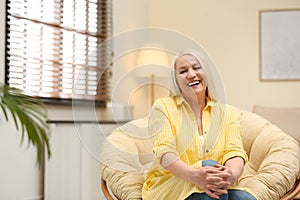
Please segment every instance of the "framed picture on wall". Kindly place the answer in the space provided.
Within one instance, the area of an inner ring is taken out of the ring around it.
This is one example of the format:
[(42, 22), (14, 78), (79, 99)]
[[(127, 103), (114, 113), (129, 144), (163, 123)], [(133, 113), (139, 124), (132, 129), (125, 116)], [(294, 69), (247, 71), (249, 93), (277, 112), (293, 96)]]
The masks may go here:
[(259, 14), (260, 36), (260, 80), (265, 81), (271, 81), (278, 80), (282, 81), (289, 80), (300, 80), (300, 9), (291, 9), (287, 10), (261, 10)]

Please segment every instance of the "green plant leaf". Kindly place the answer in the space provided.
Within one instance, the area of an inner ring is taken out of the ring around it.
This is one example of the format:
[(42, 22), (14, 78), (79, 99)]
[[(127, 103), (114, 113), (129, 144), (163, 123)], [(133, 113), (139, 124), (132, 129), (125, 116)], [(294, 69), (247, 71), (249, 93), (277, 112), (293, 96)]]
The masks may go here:
[(0, 103), (0, 104), (2, 111), (4, 114), (5, 120), (8, 121), (8, 116), (5, 108), (1, 102)]
[(17, 130), (19, 130), (19, 127), (16, 115), (16, 110), (18, 110), (18, 109), (17, 105), (16, 105), (8, 99), (4, 98), (3, 99), (4, 106), (5, 104), (6, 106), (10, 112), (13, 118), (14, 122), (15, 125)]
[(22, 136), (21, 138), (20, 145), (22, 145), (24, 141), (25, 135), (27, 135), (28, 141), (28, 148), (31, 144), (36, 148), (37, 152), (37, 157), (36, 161), (38, 166), (40, 167), (43, 161), (44, 151), (47, 150), (47, 155), (49, 160), (51, 155), (51, 151), (49, 141), (49, 130), (48, 117), (47, 110), (45, 106), (39, 99), (29, 96), (25, 94), (19, 89), (10, 87), (6, 85), (0, 85), (0, 106), (3, 113), (7, 121), (9, 121), (8, 113), (10, 113), (16, 128), (18, 131), (21, 127), (21, 132)]

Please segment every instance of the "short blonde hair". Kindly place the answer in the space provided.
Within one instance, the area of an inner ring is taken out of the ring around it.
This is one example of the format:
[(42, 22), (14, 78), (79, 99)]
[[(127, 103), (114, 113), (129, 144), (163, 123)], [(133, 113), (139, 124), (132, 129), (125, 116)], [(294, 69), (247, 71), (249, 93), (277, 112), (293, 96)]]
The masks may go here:
[(211, 100), (216, 101), (225, 100), (225, 94), (224, 90), (223, 83), (215, 65), (210, 58), (205, 52), (200, 53), (200, 52), (190, 49), (186, 50), (178, 53), (174, 58), (171, 65), (170, 87), (171, 93), (173, 95), (180, 96), (182, 95), (176, 79), (176, 73), (175, 68), (176, 60), (180, 57), (184, 55), (191, 55), (195, 57), (203, 68), (206, 75), (206, 80), (208, 88), (207, 87), (208, 92), (208, 96)]

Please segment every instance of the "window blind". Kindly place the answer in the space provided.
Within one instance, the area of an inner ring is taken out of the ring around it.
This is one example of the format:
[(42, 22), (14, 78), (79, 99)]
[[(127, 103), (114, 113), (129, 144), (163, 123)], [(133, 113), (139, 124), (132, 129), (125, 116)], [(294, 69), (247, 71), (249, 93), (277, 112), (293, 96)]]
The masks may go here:
[(94, 100), (98, 102), (105, 102), (109, 100), (110, 96), (110, 87), (112, 60), (112, 43), (109, 39), (112, 34), (112, 0), (7, 0), (6, 18), (7, 23), (6, 40), (6, 83), (13, 87), (21, 89), (27, 94), (49, 100)]

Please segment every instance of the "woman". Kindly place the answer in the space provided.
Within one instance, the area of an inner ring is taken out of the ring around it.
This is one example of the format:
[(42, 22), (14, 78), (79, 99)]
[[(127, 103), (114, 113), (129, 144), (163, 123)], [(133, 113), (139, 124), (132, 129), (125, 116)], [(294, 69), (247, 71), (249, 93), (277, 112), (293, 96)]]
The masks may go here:
[(249, 192), (237, 189), (235, 184), (242, 173), (245, 161), (247, 163), (247, 155), (243, 149), (241, 129), (238, 118), (238, 110), (231, 106), (220, 103), (217, 99), (214, 77), (212, 77), (211, 72), (212, 62), (206, 57), (198, 52), (192, 50), (188, 50), (177, 55), (173, 61), (172, 80), (174, 88), (173, 95), (169, 97), (158, 99), (154, 104), (150, 116), (149, 132), (155, 136), (154, 148), (155, 158), (152, 166), (147, 175), (142, 194), (144, 200), (163, 199), (181, 200), (204, 199), (227, 199), (256, 200)]

